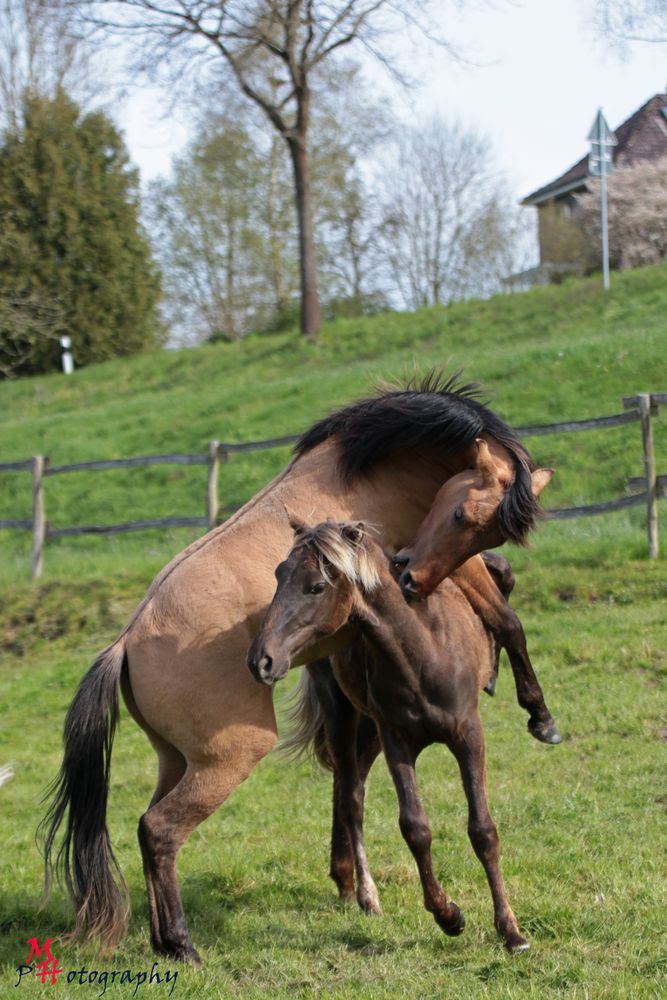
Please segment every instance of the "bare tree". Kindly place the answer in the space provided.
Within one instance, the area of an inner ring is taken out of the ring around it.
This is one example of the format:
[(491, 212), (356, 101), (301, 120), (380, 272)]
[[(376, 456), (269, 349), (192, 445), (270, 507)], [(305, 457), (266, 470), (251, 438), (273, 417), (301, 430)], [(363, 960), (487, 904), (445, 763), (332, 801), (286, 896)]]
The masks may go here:
[(108, 32), (129, 34), (141, 47), (140, 65), (147, 70), (178, 64), (181, 72), (191, 69), (193, 59), (212, 57), (231, 75), (242, 92), (258, 106), (287, 145), (292, 164), (298, 218), (301, 283), (301, 328), (306, 338), (315, 339), (320, 323), (309, 146), (313, 72), (349, 45), (360, 45), (389, 65), (391, 60), (386, 43), (390, 33), (415, 27), (425, 30), (424, 19), (431, 0), (293, 0), (100, 0), (51, 0), (78, 12), (79, 18)]
[(89, 75), (89, 54), (81, 32), (74, 27), (65, 10), (47, 9), (44, 0), (0, 0), (0, 126), (16, 130), (20, 124), (26, 95), (39, 95), (52, 98), (61, 87), (79, 98), (94, 88)]
[[(608, 180), (608, 224), (610, 259), (612, 266), (622, 269), (658, 263), (667, 258), (667, 157), (656, 161), (639, 163), (618, 169)], [(590, 192), (577, 196), (580, 218), (599, 249), (600, 243), (600, 205), (599, 182), (588, 181)]]
[(517, 211), (513, 208), (493, 164), (490, 143), (483, 137), (458, 125), (434, 119), (423, 129), (407, 129), (398, 145), (397, 162), (387, 176), (383, 232), (386, 261), (403, 302), (412, 308), (443, 303), (472, 296), (485, 296), (499, 289), (502, 278), (510, 274), (514, 267), (513, 255), (518, 233)]
[(294, 214), (286, 158), (277, 136), (253, 128), (248, 115), (231, 114), (229, 118), (211, 117), (203, 120), (191, 145), (172, 163), (172, 177), (152, 182), (146, 206), (155, 250), (164, 275), (166, 317), (172, 328), (172, 336), (182, 343), (195, 343), (205, 339), (237, 340), (252, 330), (263, 329), (285, 311), (296, 295), (296, 255)]
[(12, 295), (3, 294), (0, 298), (0, 379), (16, 377), (28, 369), (36, 357), (40, 355), (62, 335), (68, 332), (66, 307), (51, 296), (31, 291), (19, 291)]
[(596, 17), (598, 24), (607, 36), (621, 45), (630, 41), (640, 41), (656, 43), (667, 43), (667, 0), (596, 0)]

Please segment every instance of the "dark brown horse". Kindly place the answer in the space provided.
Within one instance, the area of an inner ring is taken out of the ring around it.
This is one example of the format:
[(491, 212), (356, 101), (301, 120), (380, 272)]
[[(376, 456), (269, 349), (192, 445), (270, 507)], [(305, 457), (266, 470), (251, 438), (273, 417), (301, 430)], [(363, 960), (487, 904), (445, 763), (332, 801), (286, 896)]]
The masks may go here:
[[(176, 870), (177, 852), (196, 827), (215, 811), (276, 743), (276, 723), (270, 690), (254, 683), (245, 665), (246, 653), (274, 592), (274, 569), (293, 544), (287, 509), (301, 519), (361, 519), (378, 526), (378, 541), (392, 553), (409, 544), (445, 481), (468, 472), (478, 501), (485, 499), (482, 482), (487, 449), (497, 474), (484, 514), (499, 540), (523, 541), (537, 519), (544, 478), (513, 431), (477, 399), (470, 386), (431, 377), (421, 385), (387, 392), (351, 405), (322, 420), (304, 435), (288, 467), (234, 516), (180, 553), (158, 574), (126, 628), (99, 656), (82, 681), (66, 716), (64, 758), (45, 825), (45, 855), (48, 873), (54, 864), (66, 883), (75, 908), (77, 935), (97, 935), (110, 947), (125, 933), (127, 908), (106, 824), (110, 761), (121, 690), (131, 716), (148, 736), (160, 765), (155, 792), (139, 824), (153, 947), (159, 952), (198, 961), (186, 924)], [(507, 606), (478, 556), (459, 569), (481, 614), (512, 643), (514, 636), (507, 626)], [(529, 662), (517, 666), (523, 686), (520, 697), (541, 739), (553, 723)], [(302, 652), (307, 663), (350, 640), (344, 629), (335, 637)], [(457, 552), (461, 563), (488, 545), (481, 535), (470, 537), (467, 552)]]
[[(308, 673), (325, 713), (329, 752), (335, 776), (333, 845), (346, 834), (351, 844), (357, 881), (357, 898), (363, 909), (379, 912), (379, 901), (365, 855), (362, 826), (364, 780), (379, 747), (372, 731), (360, 728), (359, 713), (373, 720), (398, 794), (400, 829), (417, 863), (427, 910), (447, 934), (458, 935), (465, 924), (458, 905), (448, 900), (432, 869), (430, 828), (418, 794), (414, 762), (424, 748), (436, 742), (446, 743), (458, 762), (469, 809), (468, 834), (486, 873), (492, 895), (496, 928), (511, 952), (528, 949), (509, 903), (499, 867), (499, 840), (487, 803), (484, 735), (479, 714), (479, 694), (495, 670), (494, 641), (456, 584), (448, 579), (427, 601), (408, 607), (390, 570), (389, 561), (362, 524), (326, 522), (310, 529), (299, 527), (292, 550), (276, 570), (277, 591), (248, 653), (248, 664), (256, 679), (270, 685), (276, 682), (313, 642), (353, 623), (361, 638), (330, 659), (334, 684), (325, 671), (318, 685), (316, 665)], [(332, 873), (344, 895), (349, 893), (351, 872), (333, 868)], [(315, 734), (306, 725), (305, 740)]]

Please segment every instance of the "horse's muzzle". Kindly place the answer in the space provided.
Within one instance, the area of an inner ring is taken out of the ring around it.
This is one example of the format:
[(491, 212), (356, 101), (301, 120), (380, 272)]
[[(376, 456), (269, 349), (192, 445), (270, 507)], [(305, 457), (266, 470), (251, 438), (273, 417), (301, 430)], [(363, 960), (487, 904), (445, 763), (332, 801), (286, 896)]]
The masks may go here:
[(271, 686), (287, 674), (289, 667), (289, 662), (280, 663), (276, 663), (272, 657), (262, 650), (255, 651), (251, 646), (247, 656), (247, 664), (253, 676), (257, 682)]
[(405, 570), (401, 575), (399, 579), (399, 584), (404, 597), (409, 603), (413, 603), (422, 599), (422, 595), (419, 590), (409, 570)]

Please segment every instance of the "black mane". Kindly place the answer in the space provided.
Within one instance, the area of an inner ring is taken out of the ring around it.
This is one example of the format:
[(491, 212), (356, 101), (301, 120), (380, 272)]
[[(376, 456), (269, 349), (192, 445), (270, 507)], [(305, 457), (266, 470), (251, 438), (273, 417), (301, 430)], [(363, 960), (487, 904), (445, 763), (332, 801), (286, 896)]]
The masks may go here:
[(412, 381), (403, 389), (381, 390), (376, 396), (356, 402), (320, 420), (300, 437), (294, 453), (299, 457), (335, 435), (341, 445), (340, 471), (349, 484), (370, 470), (382, 457), (397, 449), (425, 446), (444, 451), (463, 450), (485, 432), (509, 450), (514, 466), (514, 480), (498, 510), (499, 527), (506, 539), (523, 544), (541, 512), (531, 486), (531, 473), (535, 468), (534, 462), (514, 431), (481, 401), (483, 394), (478, 383), (461, 383), (460, 372), (448, 378), (437, 372), (432, 372), (419, 382)]

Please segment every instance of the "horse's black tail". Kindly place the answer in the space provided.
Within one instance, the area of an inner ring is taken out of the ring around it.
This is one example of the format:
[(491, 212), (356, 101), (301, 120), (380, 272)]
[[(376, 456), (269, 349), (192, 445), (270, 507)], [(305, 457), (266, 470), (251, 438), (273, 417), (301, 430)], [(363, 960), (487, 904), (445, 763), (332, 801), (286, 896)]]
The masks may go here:
[[(49, 893), (54, 873), (66, 886), (75, 908), (76, 924), (71, 938), (90, 938), (99, 936), (104, 947), (111, 947), (125, 933), (129, 910), (127, 888), (111, 848), (106, 822), (110, 761), (114, 735), (119, 715), (118, 689), (125, 660), (125, 644), (120, 640), (100, 654), (81, 682), (67, 714), (64, 730), (64, 755), (59, 774), (48, 794), (51, 799), (50, 807), (40, 826), (45, 864), (45, 899)], [(53, 858), (56, 836), (64, 821), (64, 834), (57, 855)]]
[(333, 770), (333, 763), (328, 747), (325, 732), (323, 711), (314, 683), (308, 669), (304, 669), (296, 687), (290, 696), (285, 714), (288, 729), (286, 734), (281, 739), (277, 747), (277, 752), (298, 760), (309, 756), (314, 758), (326, 769)]

